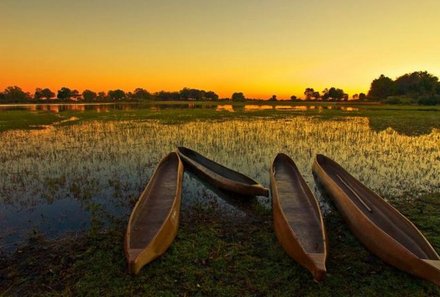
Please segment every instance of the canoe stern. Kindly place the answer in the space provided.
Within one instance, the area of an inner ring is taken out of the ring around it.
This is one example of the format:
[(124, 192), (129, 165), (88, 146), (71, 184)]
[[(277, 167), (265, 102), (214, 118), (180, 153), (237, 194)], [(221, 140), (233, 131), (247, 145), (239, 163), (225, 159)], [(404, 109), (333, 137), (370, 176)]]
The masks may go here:
[(314, 282), (319, 282), (323, 281), (326, 277), (326, 273), (327, 271), (325, 263), (326, 261), (326, 253), (317, 253), (315, 254), (308, 254), (308, 256), (311, 260), (310, 269), (314, 277)]
[(420, 272), (419, 272), (422, 277), (424, 277), (432, 282), (438, 286), (440, 286), (440, 260), (421, 259), (426, 265), (426, 267)]

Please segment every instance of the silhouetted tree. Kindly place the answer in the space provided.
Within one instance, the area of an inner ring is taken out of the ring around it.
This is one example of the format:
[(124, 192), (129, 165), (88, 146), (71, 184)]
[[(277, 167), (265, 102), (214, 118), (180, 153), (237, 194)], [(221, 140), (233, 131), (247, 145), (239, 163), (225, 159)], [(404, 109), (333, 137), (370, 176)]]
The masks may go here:
[(97, 96), (97, 100), (103, 100), (107, 99), (106, 93), (101, 91), (102, 92), (98, 92)]
[(272, 95), (270, 99), (268, 100), (271, 101), (277, 101), (277, 96), (276, 95)]
[(297, 100), (297, 96), (293, 95), (290, 97), (290, 100), (295, 101)]
[(76, 99), (76, 100), (80, 99), (81, 96), (78, 90), (74, 89), (73, 91), (72, 89), (71, 95), (71, 99)]
[(347, 93), (343, 93), (342, 100), (344, 101), (348, 101), (349, 95)]
[(206, 99), (214, 101), (217, 101), (219, 97), (216, 93), (212, 91), (207, 91), (205, 95)]
[(402, 95), (411, 97), (428, 96), (433, 96), (437, 94), (437, 90), (439, 83), (439, 81), (437, 77), (425, 71), (420, 71), (407, 74), (403, 75), (397, 78), (394, 83), (395, 87), (395, 91), (394, 95)]
[(185, 89), (180, 90), (179, 95), (180, 93), (180, 98), (184, 100), (202, 100), (205, 98), (205, 94), (206, 92), (202, 90), (187, 88), (183, 88)]
[(34, 99), (40, 100), (41, 99), (45, 99), (47, 100), (52, 98), (55, 97), (55, 93), (53, 92), (48, 88), (40, 89), (42, 88), (37, 88), (35, 91), (34, 95)]
[(306, 88), (304, 92), (305, 98), (307, 100), (311, 100), (312, 97), (314, 97), (315, 92), (313, 88)]
[(57, 98), (61, 100), (66, 100), (71, 99), (73, 95), (72, 90), (66, 87), (62, 87), (57, 93)]
[(375, 99), (384, 99), (394, 94), (395, 87), (394, 86), (394, 81), (388, 77), (387, 77), (382, 74), (379, 78), (374, 80), (371, 84), (370, 89), (368, 95), (368, 97)]
[(117, 90), (112, 90), (108, 91), (108, 97), (112, 100), (120, 100), (126, 97), (126, 93), (123, 90), (119, 89), (115, 89)]
[(322, 98), (325, 100), (329, 100), (333, 99), (335, 100), (339, 100), (344, 98), (344, 94), (346, 95), (342, 89), (332, 87), (329, 89), (325, 89), (327, 92), (322, 95)]
[(3, 93), (4, 101), (11, 102), (23, 102), (28, 100), (31, 99), (31, 95), (23, 91), (20, 87), (16, 86), (10, 86), (5, 89)]
[(359, 96), (359, 100), (366, 100), (367, 97), (365, 93), (360, 93)]
[(146, 90), (142, 88), (136, 88), (133, 93), (133, 97), (134, 99), (143, 100), (147, 100), (152, 98), (152, 95)]
[(179, 92), (172, 92), (164, 91), (161, 91), (154, 93), (154, 97), (158, 100), (166, 101), (173, 100), (178, 100), (180, 99), (180, 95)]
[(358, 100), (359, 98), (359, 94), (355, 93), (357, 94), (353, 94), (352, 99), (354, 100)]
[(97, 97), (97, 96), (96, 92), (95, 92), (87, 89), (83, 91), (82, 94), (84, 100), (89, 101), (95, 100)]
[(42, 89), (40, 88), (36, 88), (34, 94), (33, 98), (37, 100), (43, 99), (42, 94)]
[(313, 93), (313, 97), (316, 101), (317, 100), (321, 98), (320, 92), (319, 94), (319, 91), (316, 91), (314, 92)]
[(241, 92), (236, 92), (232, 94), (231, 99), (234, 101), (245, 101), (246, 99), (243, 93)]

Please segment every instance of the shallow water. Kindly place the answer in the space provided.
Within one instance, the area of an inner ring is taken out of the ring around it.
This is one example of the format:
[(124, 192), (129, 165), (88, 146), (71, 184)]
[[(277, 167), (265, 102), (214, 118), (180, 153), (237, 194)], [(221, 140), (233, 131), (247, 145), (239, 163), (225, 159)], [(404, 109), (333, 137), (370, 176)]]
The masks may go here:
[[(293, 158), (309, 185), (325, 207), (326, 203), (316, 186), (311, 171), (314, 155), (322, 153), (334, 159), (373, 190), (386, 197), (406, 199), (440, 190), (440, 131), (434, 129), (430, 134), (415, 136), (400, 135), (391, 129), (379, 132), (370, 129), (367, 118), (348, 117), (343, 120), (323, 120), (302, 116), (280, 120), (260, 119), (217, 121), (199, 121), (168, 125), (153, 121), (88, 122), (84, 124), (62, 127), (53, 127), (43, 130), (14, 130), (0, 133), (0, 249), (9, 250), (34, 233), (42, 233), (50, 238), (61, 236), (67, 232), (78, 232), (88, 229), (95, 217), (108, 220), (112, 217), (128, 219), (130, 210), (161, 158), (178, 146), (187, 146), (222, 164), (248, 175), (269, 187), (269, 167), (277, 152), (284, 152)], [(184, 208), (194, 203), (220, 203), (220, 208), (239, 216), (245, 216), (244, 212), (219, 201), (216, 194), (202, 185), (198, 180), (185, 174), (182, 200)], [(260, 202), (269, 205), (269, 199), (262, 198)]]
[(266, 110), (280, 110), (287, 111), (330, 110), (334, 109), (348, 112), (353, 111), (358, 111), (360, 108), (355, 107), (336, 105), (292, 105), (286, 104), (274, 106), (275, 105), (245, 104), (241, 106), (234, 106), (231, 104), (205, 103), (189, 102), (191, 103), (171, 103), (167, 104), (161, 103), (151, 103), (147, 104), (131, 103), (103, 103), (71, 104), (58, 104), (54, 103), (50, 104), (0, 104), (0, 111), (13, 110), (40, 111), (46, 111), (56, 113), (67, 111), (72, 111), (79, 112), (86, 111), (109, 112), (115, 110), (125, 110), (125, 111), (142, 109), (149, 110), (182, 109), (210, 109), (218, 111), (229, 111), (227, 112), (243, 111), (248, 112)]

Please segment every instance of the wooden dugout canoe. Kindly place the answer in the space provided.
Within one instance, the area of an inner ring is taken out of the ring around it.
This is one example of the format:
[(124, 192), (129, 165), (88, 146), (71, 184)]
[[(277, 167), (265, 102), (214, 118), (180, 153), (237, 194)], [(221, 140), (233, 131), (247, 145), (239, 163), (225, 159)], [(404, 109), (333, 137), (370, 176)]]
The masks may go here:
[(269, 192), (267, 188), (264, 187), (254, 180), (245, 175), (223, 166), (188, 148), (182, 147), (178, 147), (177, 151), (185, 166), (187, 168), (204, 179), (211, 184), (216, 187), (223, 190), (247, 196), (268, 196)]
[(134, 207), (129, 220), (126, 232), (125, 241), (125, 253), (128, 264), (128, 269), (131, 274), (137, 274), (143, 266), (152, 261), (164, 253), (171, 244), (176, 236), (179, 222), (179, 218), (181, 199), (181, 193), (183, 173), (183, 166), (176, 152), (172, 152), (162, 159), (153, 174), (148, 184)]
[(304, 180), (295, 164), (287, 155), (280, 153), (276, 157), (270, 170), (272, 201), (274, 227), (275, 233), (281, 245), (290, 256), (312, 273), (316, 281), (320, 281), (324, 279), (326, 274), (326, 268), (327, 248), (325, 228), (319, 205), (316, 199)]
[(356, 237), (374, 254), (386, 262), (402, 270), (440, 285), (440, 258), (431, 245), (414, 224), (383, 199), (365, 186), (346, 171), (336, 162), (322, 155), (317, 155), (313, 167), (313, 171), (319, 178), (323, 186), (333, 199), (337, 208)]

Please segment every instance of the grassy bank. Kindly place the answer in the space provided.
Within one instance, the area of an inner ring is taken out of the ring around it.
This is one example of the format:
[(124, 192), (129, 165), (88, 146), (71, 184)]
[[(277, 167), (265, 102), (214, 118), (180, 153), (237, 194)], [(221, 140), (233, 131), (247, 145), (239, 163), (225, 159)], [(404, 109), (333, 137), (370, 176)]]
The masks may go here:
[[(440, 289), (431, 283), (418, 279), (385, 264), (366, 250), (352, 235), (335, 210), (325, 217), (325, 221), (329, 240), (328, 277), (322, 284), (312, 282), (311, 274), (288, 257), (278, 243), (273, 232), (271, 212), (259, 209), (250, 218), (233, 220), (218, 212), (215, 205), (209, 207), (194, 205), (182, 212), (180, 228), (176, 239), (167, 253), (143, 269), (139, 275), (134, 277), (127, 274), (122, 245), (125, 221), (115, 223), (113, 227), (103, 233), (93, 233), (64, 239), (60, 241), (45, 241), (41, 239), (34, 239), (11, 257), (2, 257), (0, 264), (1, 269), (0, 296), (154, 296), (369, 296), (440, 296)], [(440, 251), (440, 193), (419, 198), (411, 202), (392, 202), (395, 206), (411, 219), (429, 239), (436, 250)]]

